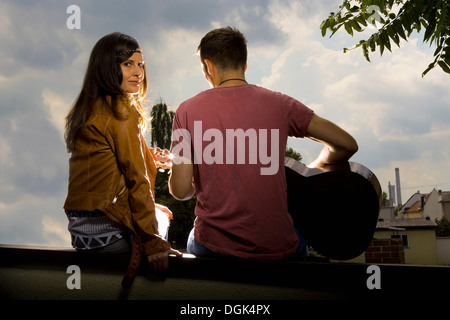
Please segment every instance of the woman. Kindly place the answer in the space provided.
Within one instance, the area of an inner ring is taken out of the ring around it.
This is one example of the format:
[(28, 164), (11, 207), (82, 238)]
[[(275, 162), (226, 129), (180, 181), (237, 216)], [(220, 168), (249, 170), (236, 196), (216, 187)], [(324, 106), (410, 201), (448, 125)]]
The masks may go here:
[(142, 251), (146, 254), (150, 267), (158, 272), (168, 268), (168, 254), (182, 255), (178, 251), (171, 249), (170, 244), (159, 234), (156, 213), (158, 209), (170, 214), (167, 208), (155, 204), (153, 194), (156, 168), (152, 153), (147, 146), (142, 133), (145, 127), (145, 120), (142, 102), (147, 92), (147, 80), (144, 56), (137, 41), (132, 37), (116, 32), (105, 36), (97, 42), (92, 51), (81, 91), (66, 119), (66, 131), (65, 136), (67, 148), (70, 153), (68, 194), (64, 206), (69, 222), (69, 230), (72, 236), (72, 245), (79, 251), (98, 253), (122, 253), (132, 251), (132, 257), (123, 284), (130, 285), (139, 266)]

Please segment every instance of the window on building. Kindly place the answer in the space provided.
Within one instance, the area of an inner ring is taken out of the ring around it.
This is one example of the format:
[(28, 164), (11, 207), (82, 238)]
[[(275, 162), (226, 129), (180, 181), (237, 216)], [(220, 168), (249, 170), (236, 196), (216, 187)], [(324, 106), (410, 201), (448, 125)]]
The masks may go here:
[(405, 234), (401, 235), (395, 234), (397, 235), (391, 235), (391, 238), (401, 239), (403, 240), (403, 244), (404, 248), (409, 248), (409, 240), (408, 235)]

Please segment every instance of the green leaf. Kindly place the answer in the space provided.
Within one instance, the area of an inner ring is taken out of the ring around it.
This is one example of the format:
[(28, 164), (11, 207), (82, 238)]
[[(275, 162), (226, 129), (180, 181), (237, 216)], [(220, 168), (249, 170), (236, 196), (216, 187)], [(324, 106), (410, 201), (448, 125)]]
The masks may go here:
[(344, 27), (347, 32), (348, 33), (353, 36), (353, 30), (350, 23), (346, 22), (345, 24), (344, 22)]
[(346, 9), (350, 11), (351, 10), (350, 6), (350, 2), (348, 1), (344, 1), (343, 5)]
[(438, 46), (435, 51), (433, 55), (434, 56), (438, 55), (438, 53), (442, 50), (442, 46)]
[(337, 23), (334, 17), (332, 17), (328, 19), (329, 23), (328, 28), (331, 30), (333, 30), (335, 26)]
[[(424, 2), (424, 0), (416, 0), (415, 2), (414, 0), (414, 5), (416, 9), (417, 12), (422, 13), (424, 12), (424, 7), (423, 9)], [(425, 0), (425, 1), (429, 1), (430, 0)], [(433, 1), (431, 2), (435, 2), (437, 1)]]
[[(427, 27), (426, 28), (424, 37), (423, 42), (427, 42), (433, 34), (436, 28), (436, 23), (435, 16), (430, 16), (429, 22)], [(432, 42), (433, 41), (430, 41), (430, 45)], [(437, 11), (432, 11), (435, 12)]]
[(421, 29), (421, 24), (419, 23), (420, 24), (414, 23), (413, 28), (414, 29), (416, 29), (416, 32), (419, 33), (420, 33)]
[(394, 27), (394, 26), (391, 25), (387, 27), (388, 34), (389, 36), (394, 42), (399, 48), (400, 46), (399, 44), (400, 40), (400, 39)]
[(355, 18), (357, 22), (365, 27), (367, 27), (367, 24), (366, 19), (365, 19), (360, 15)]
[(434, 68), (435, 64), (436, 63), (431, 63), (422, 74), (422, 78), (432, 69)]
[(385, 47), (390, 51), (391, 51), (391, 47), (389, 37), (387, 34), (388, 33), (383, 30), (382, 30), (380, 35), (382, 36), (380, 37)]
[(354, 21), (356, 20), (351, 20), (350, 23), (351, 23), (351, 27), (358, 32), (361, 32), (362, 30), (363, 29), (359, 26), (358, 22)]
[(446, 54), (445, 56), (444, 54), (444, 60), (447, 65), (450, 65), (450, 54)]
[(407, 38), (404, 32), (402, 25), (402, 24), (398, 19), (396, 20), (395, 20), (393, 24), (395, 29), (397, 33), (401, 37), (405, 40), (407, 41)]
[(353, 5), (355, 6), (351, 7), (349, 11), (354, 13), (359, 11), (360, 9), (357, 5)]
[(324, 37), (328, 28), (330, 24), (330, 19), (328, 19), (323, 21), (320, 27), (321, 31), (322, 37)]
[(428, 23), (425, 19), (422, 18), (421, 21), (423, 27), (427, 28), (429, 24)]
[(438, 64), (442, 69), (443, 71), (450, 74), (450, 68), (444, 61), (440, 60), (439, 62), (438, 60)]
[(384, 47), (385, 47), (380, 35), (378, 35), (377, 39), (376, 37), (376, 42), (380, 48), (380, 55), (382, 56), (384, 51)]
[(376, 47), (376, 42), (373, 36), (371, 36), (367, 41), (367, 43), (371, 50), (371, 52), (374, 52)]
[(411, 16), (412, 21), (416, 23), (416, 24), (420, 24), (420, 17), (416, 9), (416, 7), (412, 6), (408, 8), (411, 9), (408, 11), (410, 18)]
[(367, 48), (367, 44), (365, 41), (362, 45), (362, 48), (364, 56), (368, 62), (371, 62), (369, 57), (369, 53)]
[(412, 27), (411, 29), (412, 24), (411, 19), (409, 16), (408, 11), (406, 8), (404, 12), (401, 16), (401, 22), (404, 28), (408, 33), (408, 37), (411, 32), (412, 32)]

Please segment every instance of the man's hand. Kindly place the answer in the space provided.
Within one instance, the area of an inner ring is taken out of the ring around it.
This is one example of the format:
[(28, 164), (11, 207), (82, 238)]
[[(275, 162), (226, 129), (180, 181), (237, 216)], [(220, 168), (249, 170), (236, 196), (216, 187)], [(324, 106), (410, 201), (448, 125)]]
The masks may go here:
[(177, 250), (171, 248), (169, 250), (155, 254), (147, 256), (147, 259), (150, 267), (152, 271), (161, 272), (167, 271), (169, 267), (168, 255), (173, 254), (177, 256), (182, 256), (182, 253)]
[(329, 147), (325, 146), (322, 150), (322, 151), (316, 159), (306, 167), (312, 168), (316, 168), (321, 170), (324, 172), (340, 170), (350, 170), (349, 162), (348, 161), (344, 161), (339, 163), (326, 163), (324, 160), (328, 158), (329, 151)]
[(333, 123), (314, 114), (309, 124), (306, 136), (315, 141), (324, 144), (324, 147), (316, 160), (315, 160), (308, 166), (311, 167), (325, 169), (329, 169), (330, 165), (339, 165), (348, 162), (352, 155), (356, 153), (358, 149), (357, 143), (353, 137), (345, 131)]
[(155, 148), (149, 148), (149, 149), (153, 155), (154, 160), (157, 167), (163, 169), (169, 169), (169, 171), (172, 167), (172, 157), (169, 151), (170, 150), (164, 149), (164, 150), (157, 147)]

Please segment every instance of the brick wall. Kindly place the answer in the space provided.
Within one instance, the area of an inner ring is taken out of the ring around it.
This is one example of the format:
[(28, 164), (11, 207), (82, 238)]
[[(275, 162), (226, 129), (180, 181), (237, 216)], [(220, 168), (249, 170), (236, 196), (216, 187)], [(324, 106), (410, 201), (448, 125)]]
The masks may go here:
[(403, 239), (373, 239), (365, 252), (365, 263), (398, 263), (405, 264), (405, 259), (403, 243)]

